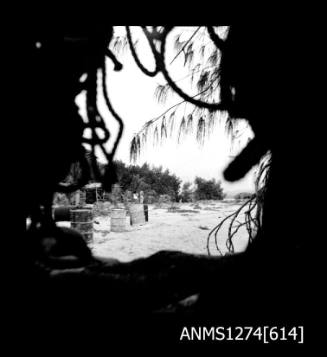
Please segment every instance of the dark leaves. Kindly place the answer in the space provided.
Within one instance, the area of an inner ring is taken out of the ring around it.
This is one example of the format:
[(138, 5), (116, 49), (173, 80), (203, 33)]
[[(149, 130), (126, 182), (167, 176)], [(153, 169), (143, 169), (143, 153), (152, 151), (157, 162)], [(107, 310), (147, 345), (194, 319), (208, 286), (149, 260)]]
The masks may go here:
[(209, 76), (209, 71), (205, 71), (200, 74), (200, 77), (197, 83), (197, 87), (199, 91), (203, 91), (208, 82)]
[[(207, 31), (199, 32), (200, 26), (192, 34), (187, 41), (183, 41), (185, 33), (181, 33), (175, 36), (173, 45), (176, 55), (170, 63), (173, 63), (178, 56), (184, 57), (184, 66), (189, 66), (189, 75), (181, 79), (188, 78), (193, 88), (198, 90), (197, 99), (207, 102), (212, 102), (219, 101), (220, 87), (220, 66), (221, 54), (220, 50), (216, 48), (212, 42), (205, 42)], [(144, 145), (149, 135), (153, 135), (153, 139), (154, 145), (161, 143), (169, 136), (171, 137), (176, 134), (179, 143), (185, 137), (182, 135), (188, 135), (194, 132), (197, 141), (202, 144), (208, 138), (209, 133), (213, 132), (215, 123), (221, 117), (216, 115), (216, 111), (212, 111), (202, 108), (192, 108), (184, 113), (182, 118), (182, 113), (177, 115), (178, 123), (175, 117), (181, 107), (177, 103), (174, 107), (175, 112), (171, 112), (171, 108), (167, 110), (160, 116), (146, 123), (140, 132), (142, 136), (142, 140), (141, 144)], [(154, 94), (159, 103), (166, 103), (169, 94), (174, 92), (168, 83), (157, 87)], [(228, 118), (225, 128), (228, 134), (232, 134), (235, 128), (232, 121)], [(182, 66), (183, 60), (180, 61)], [(198, 37), (194, 36), (198, 33)], [(147, 129), (151, 129), (149, 133)]]
[(138, 154), (140, 154), (141, 146), (141, 142), (140, 137), (138, 134), (136, 137), (136, 143), (138, 151)]
[(180, 41), (181, 34), (180, 34), (176, 36), (175, 39), (174, 44), (174, 48), (176, 51), (180, 51), (183, 47), (185, 45), (186, 41)]
[(232, 135), (233, 133), (234, 127), (234, 123), (233, 121), (229, 116), (226, 121), (225, 127), (227, 134)]
[[(115, 36), (110, 47), (116, 54), (123, 53), (125, 52), (128, 47), (128, 41), (126, 36)], [(136, 46), (136, 42), (134, 45)]]
[(166, 102), (169, 92), (170, 88), (169, 84), (161, 85), (159, 84), (155, 90), (155, 91), (154, 95), (158, 102), (163, 104)]
[(185, 117), (183, 115), (182, 121), (181, 121), (178, 133), (178, 143), (180, 143), (180, 140), (183, 133), (185, 133), (186, 123)]
[(191, 114), (189, 114), (187, 118), (188, 118), (187, 120), (187, 124), (186, 131), (187, 133), (191, 133), (193, 130), (193, 115)]
[(154, 145), (155, 145), (159, 142), (159, 138), (158, 127), (157, 125), (156, 128), (155, 128), (153, 136), (154, 140)]
[(147, 141), (147, 137), (145, 133), (143, 133), (142, 136), (142, 146), (144, 146), (145, 145)]
[(166, 140), (167, 136), (167, 131), (166, 124), (165, 115), (162, 119), (161, 128), (161, 139), (162, 141), (165, 137)]
[(203, 59), (205, 52), (206, 45), (205, 47), (205, 45), (202, 45), (200, 49), (200, 54)]
[(194, 56), (194, 52), (192, 44), (189, 44), (187, 47), (187, 48), (184, 54), (184, 67), (186, 64), (190, 64), (188, 65), (191, 66)]
[(208, 58), (208, 63), (213, 66), (219, 65), (218, 64), (219, 59), (220, 59), (218, 50), (216, 49), (215, 48)]
[(208, 134), (213, 131), (216, 121), (216, 112), (208, 112)]
[(197, 127), (197, 131), (196, 138), (199, 143), (202, 144), (204, 143), (205, 136), (206, 130), (206, 125), (205, 121), (203, 117), (200, 117), (198, 121)]
[(131, 162), (135, 162), (137, 159), (139, 152), (137, 137), (135, 136), (134, 136), (131, 143), (130, 150), (130, 160)]
[(172, 112), (169, 118), (170, 126), (170, 136), (172, 136), (174, 129), (174, 128), (175, 112), (176, 111)]

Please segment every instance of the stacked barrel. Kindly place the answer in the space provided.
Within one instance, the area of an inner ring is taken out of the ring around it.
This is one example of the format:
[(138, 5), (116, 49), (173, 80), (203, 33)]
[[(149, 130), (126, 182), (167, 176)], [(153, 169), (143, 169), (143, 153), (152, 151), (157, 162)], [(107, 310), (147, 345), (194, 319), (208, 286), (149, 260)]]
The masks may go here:
[[(88, 205), (84, 204), (84, 205), (60, 207), (53, 207), (53, 216), (55, 221), (71, 221), (70, 226), (80, 232), (88, 244), (93, 242), (93, 232), (94, 212), (93, 205)], [(148, 220), (148, 206), (140, 203), (138, 204), (132, 204), (125, 208), (123, 204), (120, 205), (116, 204), (115, 208), (110, 209), (110, 230), (113, 232), (122, 232), (126, 231), (126, 226), (127, 212), (130, 217), (130, 225), (136, 226), (145, 224)], [(109, 214), (109, 206), (108, 208), (107, 214)]]

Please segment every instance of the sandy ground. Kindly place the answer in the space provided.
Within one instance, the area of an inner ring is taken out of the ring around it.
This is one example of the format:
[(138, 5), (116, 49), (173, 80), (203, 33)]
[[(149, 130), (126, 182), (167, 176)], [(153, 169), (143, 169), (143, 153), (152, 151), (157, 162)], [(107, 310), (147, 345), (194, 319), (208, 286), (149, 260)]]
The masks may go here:
[[(95, 217), (94, 230), (94, 241), (90, 246), (95, 256), (110, 257), (116, 258), (122, 261), (130, 261), (136, 258), (145, 257), (153, 254), (161, 250), (177, 250), (188, 253), (203, 254), (207, 254), (206, 245), (209, 232), (226, 216), (234, 212), (241, 205), (233, 203), (221, 202), (218, 201), (195, 208), (193, 206), (184, 204), (180, 206), (180, 209), (174, 212), (169, 212), (167, 208), (156, 208), (150, 205), (149, 208), (149, 221), (143, 225), (133, 226), (129, 225), (129, 217), (126, 218), (126, 232), (110, 232), (110, 217)], [(239, 233), (234, 238), (235, 251), (241, 251), (245, 249), (247, 245), (247, 233), (245, 229), (240, 229)], [(224, 252), (227, 250), (225, 244), (227, 233), (227, 225), (224, 225), (218, 240), (220, 249)], [(210, 247), (213, 255), (218, 254), (213, 239)], [(196, 212), (183, 212), (183, 210), (191, 210)]]
[[(192, 204), (178, 204), (179, 209), (173, 212), (168, 211), (168, 206), (161, 208), (157, 208), (153, 205), (149, 205), (149, 221), (142, 225), (135, 226), (131, 226), (129, 216), (126, 217), (126, 231), (122, 232), (111, 232), (110, 221), (110, 216), (99, 216), (95, 217), (93, 226), (94, 230), (93, 242), (89, 245), (95, 256), (115, 258), (123, 262), (130, 261), (137, 258), (146, 257), (155, 253), (161, 250), (178, 250), (186, 253), (199, 254), (207, 254), (206, 244), (209, 232), (224, 218), (235, 211), (242, 204), (231, 201), (210, 201), (212, 202), (200, 203), (197, 207)], [(246, 248), (248, 242), (246, 229), (242, 227), (233, 239), (235, 252), (242, 251)], [(218, 236), (218, 243), (219, 247), (223, 253), (227, 251), (226, 244), (228, 226), (227, 221), (223, 226)], [(211, 239), (210, 250), (212, 255), (219, 255), (215, 246), (214, 239)], [(70, 222), (56, 222), (60, 226), (70, 227)], [(239, 220), (243, 220), (243, 216), (239, 216)]]

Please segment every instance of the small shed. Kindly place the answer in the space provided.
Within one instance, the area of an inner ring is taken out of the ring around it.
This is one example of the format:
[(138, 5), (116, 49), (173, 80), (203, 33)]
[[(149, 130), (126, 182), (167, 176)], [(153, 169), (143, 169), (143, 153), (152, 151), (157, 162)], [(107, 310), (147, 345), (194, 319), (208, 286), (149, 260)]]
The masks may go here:
[(100, 200), (101, 202), (104, 198), (104, 191), (103, 191), (101, 183), (94, 182), (96, 183), (90, 183), (84, 186), (82, 190), (85, 192), (86, 196), (86, 202), (88, 203), (92, 203), (97, 202)]

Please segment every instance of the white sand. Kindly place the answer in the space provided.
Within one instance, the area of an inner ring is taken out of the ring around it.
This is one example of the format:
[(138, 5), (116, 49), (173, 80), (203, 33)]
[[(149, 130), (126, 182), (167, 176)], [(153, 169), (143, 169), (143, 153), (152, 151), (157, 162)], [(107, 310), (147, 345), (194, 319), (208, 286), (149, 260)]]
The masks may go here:
[[(115, 258), (126, 262), (134, 259), (151, 255), (161, 250), (178, 250), (186, 253), (201, 254), (207, 254), (206, 246), (208, 234), (223, 218), (232, 213), (241, 206), (231, 201), (217, 201), (215, 202), (199, 203), (200, 209), (190, 204), (179, 204), (180, 209), (193, 210), (199, 211), (198, 213), (184, 212), (168, 212), (167, 208), (156, 209), (153, 205), (149, 205), (149, 221), (143, 225), (135, 226), (130, 226), (130, 218), (126, 216), (126, 232), (110, 232), (110, 217), (97, 216), (94, 220), (99, 223), (94, 223), (94, 236), (93, 242), (89, 245), (95, 256)], [(235, 251), (243, 251), (246, 247), (248, 242), (246, 229), (242, 227), (233, 239)], [(218, 236), (219, 247), (223, 253), (227, 251), (225, 243), (228, 229), (227, 221), (223, 226)], [(211, 239), (210, 250), (212, 255), (218, 255), (213, 238)], [(70, 227), (70, 222), (57, 222), (59, 226)], [(243, 214), (238, 220), (243, 220)]]
[[(224, 203), (219, 201), (208, 205), (200, 205), (202, 209), (196, 209), (189, 205), (182, 205), (179, 209), (196, 210), (200, 213), (192, 213), (168, 212), (166, 208), (155, 209), (154, 206), (149, 205), (149, 222), (139, 226), (130, 226), (129, 221), (129, 217), (126, 218), (126, 232), (110, 232), (110, 217), (100, 217), (94, 218), (99, 224), (94, 223), (94, 241), (90, 246), (95, 256), (110, 257), (119, 259), (121, 261), (130, 261), (136, 258), (145, 257), (153, 254), (161, 250), (177, 250), (188, 253), (203, 254), (207, 254), (206, 245), (209, 232), (226, 216), (234, 212), (240, 206), (233, 203)], [(247, 245), (247, 231), (242, 227), (234, 238), (235, 251), (241, 251), (245, 249)], [(219, 246), (223, 253), (227, 251), (225, 244), (227, 235), (228, 225), (225, 224), (218, 237)], [(217, 252), (213, 238), (210, 246), (212, 254), (216, 256)]]

